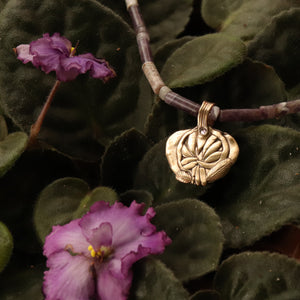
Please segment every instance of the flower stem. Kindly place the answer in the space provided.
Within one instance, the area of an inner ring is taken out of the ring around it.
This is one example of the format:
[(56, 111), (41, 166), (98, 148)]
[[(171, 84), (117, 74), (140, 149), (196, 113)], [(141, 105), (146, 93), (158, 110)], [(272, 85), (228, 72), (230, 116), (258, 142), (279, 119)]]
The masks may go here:
[(37, 137), (39, 133), (45, 117), (48, 110), (59, 86), (60, 86), (61, 81), (57, 80), (56, 81), (50, 92), (49, 96), (48, 96), (46, 101), (36, 121), (31, 127), (29, 139), (28, 144), (28, 146), (31, 145), (35, 144), (36, 140)]

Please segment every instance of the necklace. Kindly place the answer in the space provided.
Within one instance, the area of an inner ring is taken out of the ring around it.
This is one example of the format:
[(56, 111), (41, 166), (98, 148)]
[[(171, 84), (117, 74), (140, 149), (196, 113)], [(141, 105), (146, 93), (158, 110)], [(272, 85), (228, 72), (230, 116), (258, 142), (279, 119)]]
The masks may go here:
[(137, 42), (142, 63), (142, 69), (153, 91), (162, 100), (174, 107), (197, 117), (198, 121), (197, 127), (176, 132), (169, 137), (166, 144), (166, 154), (170, 167), (175, 174), (177, 180), (186, 183), (190, 183), (198, 185), (205, 185), (218, 179), (224, 176), (235, 162), (239, 153), (239, 149), (237, 144), (233, 137), (228, 134), (212, 128), (211, 126), (217, 119), (219, 122), (240, 121), (256, 121), (281, 117), (287, 114), (291, 114), (300, 111), (300, 100), (289, 101), (267, 106), (262, 106), (256, 109), (229, 109), (223, 110), (211, 103), (204, 101), (201, 105), (179, 95), (166, 86), (161, 77), (153, 61), (150, 46), (150, 39), (141, 14), (139, 8), (137, 0), (125, 0), (127, 8), (131, 18), (136, 35)]

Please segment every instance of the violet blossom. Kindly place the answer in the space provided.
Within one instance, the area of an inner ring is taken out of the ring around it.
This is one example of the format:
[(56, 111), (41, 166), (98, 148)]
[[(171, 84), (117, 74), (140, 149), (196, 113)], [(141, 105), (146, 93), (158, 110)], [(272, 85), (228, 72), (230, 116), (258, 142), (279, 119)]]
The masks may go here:
[(43, 288), (46, 300), (86, 300), (91, 299), (112, 300), (127, 299), (132, 279), (132, 272), (131, 267), (134, 262), (150, 254), (160, 254), (171, 241), (164, 231), (156, 232), (156, 227), (149, 221), (155, 214), (154, 209), (150, 208), (142, 215), (144, 204), (137, 204), (134, 200), (129, 208), (118, 202), (111, 206), (105, 202), (99, 201), (92, 206), (89, 212), (80, 219), (76, 219), (63, 226), (54, 226), (52, 231), (46, 238), (44, 249), (44, 255), (48, 258), (47, 263), (49, 270), (45, 272)]
[(43, 37), (31, 42), (30, 44), (21, 44), (15, 48), (17, 58), (25, 64), (30, 62), (37, 68), (39, 68), (47, 74), (52, 71), (56, 71), (56, 76), (59, 81), (70, 81), (75, 79), (79, 75), (89, 71), (90, 76), (94, 78), (99, 78), (105, 81), (115, 76), (115, 72), (104, 59), (98, 59), (89, 53), (74, 56), (75, 50), (69, 40), (57, 33), (55, 33), (51, 36), (46, 32)]

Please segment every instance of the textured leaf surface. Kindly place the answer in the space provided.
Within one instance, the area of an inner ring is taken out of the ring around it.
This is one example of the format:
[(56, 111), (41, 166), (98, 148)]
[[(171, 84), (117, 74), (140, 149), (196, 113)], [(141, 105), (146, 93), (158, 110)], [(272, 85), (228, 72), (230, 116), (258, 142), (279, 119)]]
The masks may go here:
[(1, 177), (13, 166), (15, 162), (21, 155), (24, 151), (26, 147), (27, 143), (27, 134), (21, 132), (10, 133), (4, 140), (0, 141), (0, 177)]
[(170, 55), (177, 49), (184, 45), (185, 43), (190, 41), (194, 39), (196, 37), (188, 36), (184, 36), (184, 37), (174, 40), (169, 41), (165, 43), (160, 47), (159, 47), (155, 53), (154, 59), (156, 67), (160, 71)]
[(162, 203), (184, 198), (187, 197), (196, 197), (204, 193), (205, 188), (191, 185), (184, 184), (176, 180), (175, 176), (169, 167), (165, 154), (165, 139), (151, 148), (145, 155), (139, 164), (134, 184), (134, 189), (143, 189), (148, 191), (153, 194), (153, 205), (155, 206)]
[(167, 60), (162, 70), (162, 78), (165, 80), (166, 84), (172, 88), (191, 86), (213, 80), (215, 78), (223, 74), (235, 66), (239, 64), (244, 60), (246, 53), (246, 47), (241, 40), (222, 34), (209, 34), (196, 38), (191, 41), (186, 43), (175, 51)]
[(55, 181), (44, 189), (41, 193), (36, 204), (34, 214), (34, 222), (37, 233), (41, 241), (44, 241), (45, 237), (50, 233), (52, 226), (65, 224), (72, 220), (73, 214), (78, 207), (81, 201), (86, 195), (89, 189), (88, 185), (82, 180), (75, 178), (63, 178)]
[(178, 278), (184, 281), (196, 278), (216, 269), (222, 250), (224, 240), (221, 228), (219, 217), (215, 214), (214, 210), (204, 203), (196, 199), (185, 199), (157, 206), (156, 210), (157, 214), (154, 220), (159, 229), (163, 229), (172, 240), (172, 244), (167, 247), (165, 251), (160, 257), (165, 264), (171, 269)]
[[(203, 99), (215, 103), (223, 109), (238, 108), (256, 108), (263, 105), (268, 105), (280, 102), (286, 101), (287, 97), (284, 84), (272, 67), (262, 63), (246, 59), (243, 63), (212, 82), (197, 86), (177, 90), (178, 93), (200, 104)], [(147, 135), (155, 141), (157, 141), (170, 135), (176, 131), (195, 127), (197, 120), (183, 112), (173, 108), (161, 101), (156, 103), (153, 107), (152, 113), (148, 120), (147, 127)], [(227, 131), (232, 132), (241, 126), (249, 126), (249, 123), (244, 123), (221, 124), (215, 124), (221, 129)]]
[(161, 299), (168, 300), (181, 300), (188, 299), (188, 294), (179, 281), (174, 275), (161, 261), (154, 259), (148, 259), (138, 262), (134, 268), (134, 272), (133, 285), (131, 289), (132, 293), (130, 299), (143, 300)]
[(209, 290), (203, 290), (205, 291), (201, 291), (197, 292), (190, 297), (189, 299), (192, 300), (221, 300), (219, 293), (215, 292), (217, 291)]
[(8, 277), (1, 278), (0, 283), (0, 300), (23, 300), (27, 299), (38, 300), (43, 300), (44, 298), (42, 294), (42, 281), (43, 275), (41, 271), (34, 269), (29, 269), (25, 270), (18, 268), (14, 274)]
[(7, 2), (7, 0), (0, 0), (0, 10), (2, 10)]
[(300, 205), (299, 201), (300, 185), (300, 136), (299, 132), (289, 129), (276, 126), (267, 125), (247, 128), (235, 136), (240, 148), (240, 154), (236, 164), (224, 178), (215, 184), (214, 189), (211, 189), (207, 196), (207, 200), (215, 208), (221, 219), (227, 247), (240, 247), (251, 244), (255, 241), (287, 224), (300, 219)]
[(0, 116), (0, 141), (4, 140), (4, 138), (8, 135), (8, 131), (5, 119), (1, 114)]
[(299, 5), (299, 1), (295, 0), (263, 0), (265, 1), (257, 0), (253, 0), (249, 1), (245, 0), (231, 0), (227, 1), (217, 0), (202, 0), (202, 15), (206, 23), (213, 28), (226, 33), (248, 40), (252, 38), (271, 21), (272, 17), (289, 8)]
[(222, 263), (215, 277), (215, 287), (220, 293), (223, 300), (246, 300), (250, 299), (261, 300), (268, 299), (297, 300), (300, 294), (300, 265), (297, 261), (282, 255), (263, 252), (252, 253), (250, 252), (246, 252), (232, 256)]
[(300, 72), (300, 59), (299, 55), (300, 47), (299, 33), (300, 19), (300, 8), (294, 8), (275, 17), (272, 21), (249, 45), (249, 56), (253, 58), (264, 62), (274, 67), (277, 72), (286, 84), (289, 90), (299, 84)]
[(87, 195), (82, 199), (78, 208), (74, 213), (72, 219), (81, 218), (84, 214), (88, 212), (89, 208), (96, 202), (99, 201), (103, 201), (108, 202), (112, 205), (114, 203), (119, 200), (119, 197), (115, 191), (110, 188), (102, 186), (94, 189)]
[(129, 190), (121, 194), (121, 202), (127, 206), (130, 206), (131, 202), (134, 200), (138, 203), (144, 203), (145, 205), (144, 211), (146, 211), (151, 205), (152, 207), (153, 200), (153, 196), (150, 192), (143, 190)]
[(2, 38), (0, 42), (0, 101), (5, 111), (19, 127), (27, 131), (37, 116), (54, 82), (53, 76), (44, 74), (30, 64), (24, 65), (15, 57), (12, 48), (22, 43), (28, 43), (35, 39), (41, 37), (44, 32), (52, 33), (59, 32), (71, 40), (74, 46), (79, 39), (78, 54), (90, 52), (96, 56), (105, 58), (116, 71), (117, 77), (104, 85), (100, 80), (90, 78), (86, 75), (79, 76), (75, 81), (62, 84), (48, 113), (40, 136), (49, 143), (65, 153), (78, 157), (90, 160), (96, 160), (100, 158), (103, 150), (96, 141), (104, 144), (127, 128), (134, 126), (134, 111), (136, 107), (138, 90), (138, 79), (141, 73), (134, 33), (124, 21), (107, 8), (92, 0), (65, 1), (45, 0), (32, 2), (31, 0), (10, 0), (1, 13), (0, 22), (0, 34)]
[[(193, 8), (193, 0), (164, 0), (163, 2), (159, 0), (143, 0), (139, 2), (139, 6), (149, 32), (151, 43), (156, 46), (178, 36), (183, 31), (189, 20), (189, 18)], [(125, 7), (124, 1), (96, 0), (108, 6), (125, 18), (131, 24)]]
[(13, 248), (13, 238), (10, 232), (4, 223), (0, 222), (0, 271), (1, 273), (9, 261)]
[(134, 174), (138, 163), (150, 147), (150, 142), (145, 135), (134, 129), (132, 129), (125, 132), (120, 136), (115, 139), (109, 146), (106, 151), (102, 159), (101, 167), (102, 179), (103, 177), (102, 183), (107, 186), (110, 186), (114, 188), (119, 192), (123, 192), (131, 187), (132, 187)]

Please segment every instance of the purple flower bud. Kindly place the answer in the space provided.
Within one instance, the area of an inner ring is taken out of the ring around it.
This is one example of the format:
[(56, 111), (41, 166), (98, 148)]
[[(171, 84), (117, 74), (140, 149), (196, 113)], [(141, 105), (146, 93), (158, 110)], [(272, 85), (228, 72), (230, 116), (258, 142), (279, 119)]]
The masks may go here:
[(37, 68), (39, 68), (47, 74), (52, 71), (56, 71), (56, 76), (59, 81), (70, 81), (75, 79), (79, 74), (83, 74), (89, 71), (91, 77), (102, 79), (104, 82), (115, 76), (115, 72), (104, 59), (98, 59), (89, 53), (76, 56), (73, 56), (74, 50), (70, 41), (64, 37), (61, 37), (59, 33), (55, 33), (50, 37), (48, 33), (46, 33), (39, 39), (28, 44), (22, 44), (16, 47), (17, 58), (25, 64), (31, 62)]
[(155, 226), (149, 222), (155, 214), (153, 208), (149, 208), (144, 216), (142, 213), (144, 205), (132, 202), (131, 206), (127, 207), (120, 203), (116, 203), (110, 207), (107, 202), (99, 201), (92, 206), (89, 212), (80, 219), (76, 219), (63, 226), (54, 226), (52, 232), (46, 238), (44, 249), (44, 255), (48, 258), (47, 263), (49, 270), (45, 272), (43, 288), (46, 300), (60, 300), (64, 299), (83, 300), (93, 298), (104, 300), (118, 300), (127, 298), (131, 284), (132, 278), (131, 266), (136, 261), (150, 254), (160, 254), (171, 241), (164, 231), (157, 232)]

